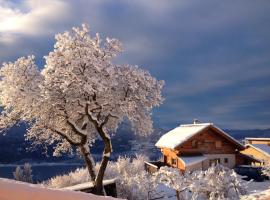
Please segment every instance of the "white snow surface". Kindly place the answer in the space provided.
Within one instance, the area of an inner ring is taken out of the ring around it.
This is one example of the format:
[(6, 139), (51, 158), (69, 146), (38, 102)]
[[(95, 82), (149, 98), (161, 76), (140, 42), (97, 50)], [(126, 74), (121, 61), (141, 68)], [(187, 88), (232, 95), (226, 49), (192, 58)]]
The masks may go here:
[(202, 124), (194, 124), (182, 125), (170, 131), (162, 136), (155, 145), (155, 146), (160, 147), (170, 148), (173, 149), (175, 148), (184, 142), (185, 142), (193, 136), (200, 132), (204, 129), (214, 124), (208, 123), (204, 123)]
[[(64, 189), (76, 191), (89, 188), (89, 187), (93, 187), (93, 183), (90, 181), (91, 182), (87, 182), (79, 184), (76, 185), (63, 188), (61, 189)], [(105, 180), (103, 181), (103, 185), (105, 185), (110, 184), (115, 182), (115, 179), (111, 179), (109, 180)]]
[(269, 198), (270, 196), (270, 181), (268, 180), (269, 181), (258, 182), (252, 181), (252, 182), (248, 184), (248, 189), (247, 187), (248, 194), (241, 197), (241, 200), (265, 200)]
[(202, 155), (203, 156), (179, 156), (180, 159), (183, 160), (186, 166), (190, 166), (203, 161), (207, 159), (207, 157), (206, 157)]
[(59, 190), (46, 188), (39, 185), (32, 184), (21, 182), (16, 181), (8, 179), (0, 178), (0, 199), (3, 200), (55, 200), (75, 200), (73, 199), (80, 200), (112, 200), (117, 198), (109, 197), (97, 196), (92, 194), (80, 192), (71, 191), (67, 190)]

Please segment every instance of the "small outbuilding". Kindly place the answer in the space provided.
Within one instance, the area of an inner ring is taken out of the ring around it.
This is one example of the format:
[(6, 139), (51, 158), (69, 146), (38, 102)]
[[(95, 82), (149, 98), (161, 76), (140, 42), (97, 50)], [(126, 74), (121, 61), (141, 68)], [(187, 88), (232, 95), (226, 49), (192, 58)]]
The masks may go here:
[(245, 147), (246, 147), (241, 153), (252, 157), (257, 159), (261, 161), (257, 162), (256, 161), (256, 165), (261, 165), (267, 162), (270, 162), (270, 138), (246, 138), (245, 141)]

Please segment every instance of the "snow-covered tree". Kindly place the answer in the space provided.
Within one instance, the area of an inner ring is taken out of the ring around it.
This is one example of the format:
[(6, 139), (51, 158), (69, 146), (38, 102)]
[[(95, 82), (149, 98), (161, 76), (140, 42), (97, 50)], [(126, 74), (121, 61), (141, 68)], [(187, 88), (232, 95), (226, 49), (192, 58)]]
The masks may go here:
[(192, 182), (189, 188), (193, 195), (193, 199), (201, 198), (203, 197), (206, 199), (215, 200), (220, 199), (218, 200), (231, 199), (240, 199), (240, 195), (244, 194), (245, 192), (246, 185), (242, 184), (236, 173), (232, 170), (221, 165), (213, 165), (205, 171), (200, 171), (194, 172), (191, 176)]
[(154, 175), (157, 182), (159, 182), (174, 190), (175, 190), (177, 199), (180, 200), (180, 199), (184, 199), (183, 194), (182, 196), (184, 190), (188, 189), (189, 186), (191, 182), (190, 174), (188, 173), (183, 173), (178, 169), (165, 166), (166, 167), (161, 167), (158, 172)]
[(153, 176), (144, 170), (144, 161), (147, 159), (143, 156), (140, 155), (133, 159), (126, 157), (122, 157), (118, 158), (117, 162), (111, 163), (110, 168), (107, 172), (106, 176), (110, 176), (112, 175), (118, 179), (116, 179), (117, 187), (118, 197), (125, 199), (132, 200), (136, 199), (141, 200), (153, 199), (157, 194), (157, 184)]
[[(0, 118), (0, 129), (11, 127), (19, 121), (26, 121), (31, 125), (26, 135), (26, 139), (33, 140), (35, 144), (56, 144), (54, 155), (58, 155), (64, 152), (72, 152), (74, 146), (80, 152), (84, 159), (97, 193), (102, 194), (102, 182), (105, 170), (111, 154), (112, 148), (110, 135), (116, 132), (118, 126), (125, 118), (130, 121), (135, 133), (146, 135), (152, 132), (151, 109), (162, 104), (161, 90), (163, 86), (163, 81), (158, 81), (146, 71), (132, 65), (116, 65), (112, 61), (122, 50), (120, 41), (108, 38), (103, 43), (97, 33), (93, 38), (89, 33), (89, 28), (85, 25), (80, 28), (73, 28), (72, 32), (66, 32), (62, 34), (57, 34), (54, 49), (46, 58), (46, 66), (40, 72), (35, 64), (33, 56), (20, 58), (15, 63), (4, 63), (0, 71), (0, 101), (3, 108)], [(101, 164), (97, 174), (94, 169), (94, 163), (89, 148), (96, 138), (101, 138), (104, 143), (104, 149)]]
[(22, 169), (20, 166), (17, 166), (15, 172), (13, 172), (14, 179), (20, 181), (24, 182), (33, 183), (33, 179), (31, 165), (29, 163), (25, 163)]

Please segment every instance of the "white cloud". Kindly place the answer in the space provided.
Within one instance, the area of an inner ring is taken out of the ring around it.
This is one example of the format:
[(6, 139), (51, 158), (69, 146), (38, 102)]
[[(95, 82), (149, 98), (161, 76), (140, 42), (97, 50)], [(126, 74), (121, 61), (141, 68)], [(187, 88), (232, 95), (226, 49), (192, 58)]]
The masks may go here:
[(10, 43), (15, 39), (17, 35), (45, 35), (52, 32), (55, 32), (55, 27), (58, 23), (68, 19), (68, 15), (70, 7), (64, 1), (60, 0), (26, 0), (19, 4), (12, 3), (6, 0), (2, 0), (0, 6), (0, 42), (5, 43)]

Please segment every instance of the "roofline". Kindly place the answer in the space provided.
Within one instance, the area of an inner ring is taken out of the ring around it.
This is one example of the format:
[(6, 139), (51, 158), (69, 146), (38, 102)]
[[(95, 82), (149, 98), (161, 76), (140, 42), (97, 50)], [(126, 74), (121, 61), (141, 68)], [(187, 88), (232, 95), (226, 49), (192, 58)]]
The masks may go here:
[(184, 127), (195, 126), (206, 126), (213, 125), (213, 123), (196, 123), (194, 124), (184, 124), (180, 125), (180, 127)]
[(184, 124), (177, 127), (181, 127), (196, 126), (205, 126), (204, 128), (196, 133), (192, 136), (187, 139), (187, 140), (173, 148), (163, 147), (165, 146), (160, 146), (155, 144), (156, 147), (161, 148), (166, 148), (175, 150), (176, 149), (181, 145), (197, 135), (202, 132), (209, 128), (212, 128), (222, 135), (228, 140), (235, 144), (235, 145), (239, 147), (239, 150), (244, 150), (245, 148), (245, 146), (232, 137), (228, 134), (219, 128), (217, 127), (212, 123), (200, 123), (196, 124)]
[(239, 155), (242, 156), (247, 157), (252, 160), (257, 162), (261, 162), (259, 163), (263, 162), (259, 159), (255, 158), (251, 155), (246, 154), (239, 152)]
[(262, 153), (269, 157), (270, 157), (270, 154), (269, 154), (261, 149), (256, 147), (251, 144), (247, 144), (244, 146), (248, 147), (246, 146), (252, 147)]
[(217, 127), (213, 125), (209, 126), (214, 129), (218, 132), (225, 136), (226, 138), (227, 136), (227, 139), (234, 143), (239, 147), (241, 148), (238, 150), (244, 150), (245, 148), (246, 147), (231, 136), (224, 131)]
[(256, 138), (252, 137), (248, 137), (244, 139), (247, 140), (252, 140), (259, 141), (263, 140), (270, 141), (270, 138)]
[(177, 127), (162, 135), (160, 139), (165, 135), (169, 133), (171, 131), (177, 128), (183, 127), (194, 126), (194, 125), (197, 126), (203, 126), (201, 125), (205, 126), (204, 128), (196, 133), (192, 136), (188, 137), (184, 142), (179, 144), (176, 146), (172, 148), (173, 147), (168, 147), (157, 145), (158, 142), (155, 143), (155, 146), (159, 148), (163, 148), (174, 149), (174, 150), (182, 144), (190, 139), (203, 131), (208, 128), (210, 128), (208, 127), (212, 124), (208, 123), (201, 124), (203, 123), (199, 124), (185, 124), (178, 126)]

